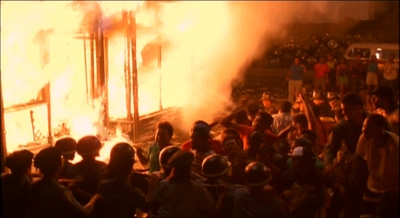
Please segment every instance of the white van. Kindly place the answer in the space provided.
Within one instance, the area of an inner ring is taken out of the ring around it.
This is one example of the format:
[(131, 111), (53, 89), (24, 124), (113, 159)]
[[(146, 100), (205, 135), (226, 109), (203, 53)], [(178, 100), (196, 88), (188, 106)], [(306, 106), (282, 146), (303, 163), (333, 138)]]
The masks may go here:
[(350, 44), (345, 54), (345, 59), (351, 62), (355, 59), (356, 54), (360, 53), (361, 55), (361, 59), (364, 63), (365, 62), (369, 61), (373, 55), (377, 55), (376, 56), (379, 62), (383, 63), (387, 61), (390, 54), (393, 53), (395, 54), (395, 58), (394, 60), (395, 62), (399, 62), (399, 44), (397, 43), (352, 43), (354, 44)]

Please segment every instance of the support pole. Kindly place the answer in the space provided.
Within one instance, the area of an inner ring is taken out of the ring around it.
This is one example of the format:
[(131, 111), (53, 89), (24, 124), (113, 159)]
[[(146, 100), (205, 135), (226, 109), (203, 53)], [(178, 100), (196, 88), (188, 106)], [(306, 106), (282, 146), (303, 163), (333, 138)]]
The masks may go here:
[[(6, 139), (5, 123), (4, 118), (4, 109), (3, 100), (2, 83), (0, 78), (0, 98), (1, 121), (1, 160), (1, 172), (4, 173), (5, 171), (5, 166), (4, 166), (6, 155), (7, 157)], [(0, 74), (1, 76), (1, 72)]]
[[(132, 111), (132, 88), (131, 77), (131, 73), (130, 60), (131, 62), (130, 53), (130, 35), (129, 27), (126, 32), (125, 34), (124, 49), (124, 68), (125, 82), (126, 100), (127, 120), (131, 121), (133, 120)], [(128, 26), (129, 22), (128, 21), (128, 13), (125, 11), (122, 12), (124, 23), (128, 28)]]
[(138, 105), (139, 101), (138, 94), (138, 77), (137, 68), (136, 47), (136, 20), (135, 13), (134, 11), (130, 11), (130, 15), (131, 35), (131, 45), (132, 67), (132, 76), (133, 98), (134, 109), (133, 120), (133, 138), (136, 143), (138, 139), (138, 135), (139, 131), (138, 132), (139, 124), (139, 109)]
[(52, 120), (51, 111), (52, 113), (51, 106), (51, 95), (50, 84), (50, 80), (46, 85), (44, 89), (45, 97), (47, 104), (47, 109), (48, 127), (48, 143), (49, 145), (53, 145), (54, 144), (54, 140), (52, 130)]

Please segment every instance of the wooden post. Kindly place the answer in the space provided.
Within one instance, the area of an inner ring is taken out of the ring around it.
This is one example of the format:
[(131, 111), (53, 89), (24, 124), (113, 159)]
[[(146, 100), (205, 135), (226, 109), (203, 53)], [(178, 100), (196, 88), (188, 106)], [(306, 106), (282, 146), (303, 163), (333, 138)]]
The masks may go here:
[(44, 89), (46, 104), (47, 102), (47, 109), (48, 127), (48, 143), (49, 145), (53, 145), (54, 141), (52, 130), (52, 119), (51, 112), (52, 114), (51, 105), (51, 95), (50, 84), (50, 80), (46, 85)]
[(4, 109), (3, 100), (2, 83), (0, 79), (0, 100), (1, 107), (0, 105), (1, 115), (1, 153), (1, 172), (4, 173), (5, 171), (5, 167), (4, 165), (5, 159), (7, 155), (6, 140), (6, 134), (4, 116)]
[(132, 76), (133, 98), (134, 109), (133, 120), (133, 136), (134, 142), (137, 142), (138, 136), (139, 130), (138, 132), (139, 124), (139, 109), (138, 104), (139, 106), (138, 89), (138, 77), (137, 68), (136, 47), (136, 20), (135, 13), (134, 11), (130, 11), (130, 15), (131, 35), (131, 45), (132, 67)]
[(127, 120), (131, 121), (133, 120), (132, 111), (132, 89), (130, 60), (131, 62), (130, 53), (130, 29), (128, 25), (129, 24), (128, 20), (128, 13), (124, 10), (122, 15), (125, 26), (126, 24), (127, 30), (125, 34), (124, 49), (124, 71), (126, 98), (126, 100)]

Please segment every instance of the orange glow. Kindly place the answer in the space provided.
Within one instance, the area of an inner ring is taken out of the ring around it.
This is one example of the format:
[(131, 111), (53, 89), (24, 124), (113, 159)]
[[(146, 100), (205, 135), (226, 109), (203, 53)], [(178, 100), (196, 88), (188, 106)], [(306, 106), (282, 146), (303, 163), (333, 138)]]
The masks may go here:
[[(90, 59), (89, 38), (84, 42), (82, 32), (86, 32), (99, 23), (108, 39), (108, 86), (98, 90), (108, 90), (108, 112), (111, 119), (123, 118), (127, 117), (124, 66), (126, 39), (126, 28), (122, 21), (122, 12), (135, 11), (137, 27), (136, 50), (139, 90), (139, 114), (144, 115), (160, 109), (159, 101), (161, 96), (163, 108), (176, 106), (185, 108), (184, 121), (179, 127), (188, 128), (193, 121), (199, 119), (210, 120), (223, 110), (225, 105), (230, 101), (230, 85), (232, 79), (238, 77), (240, 69), (257, 48), (258, 40), (242, 43), (243, 37), (236, 34), (235, 23), (240, 19), (234, 19), (229, 2), (174, 2), (170, 3), (116, 1), (83, 2), (85, 1), (63, 2), (40, 1), (8, 2), (1, 1), (1, 65), (4, 103), (6, 108), (21, 103), (25, 103), (35, 99), (38, 91), (50, 80), (53, 134), (62, 125), (68, 126), (72, 137), (77, 140), (85, 134), (108, 134), (106, 127), (101, 125), (104, 96), (93, 98), (87, 88), (90, 71)], [(17, 146), (32, 141), (31, 137), (19, 137), (17, 133), (28, 134), (30, 127), (29, 116), (15, 116), (7, 115), (6, 123), (8, 152), (12, 152)], [(47, 137), (46, 109), (44, 108), (37, 120), (39, 129), (45, 134), (44, 141)], [(117, 136), (109, 138), (100, 155), (103, 160), (107, 158), (111, 144), (123, 139)], [(241, 49), (235, 50), (239, 44)], [(24, 123), (23, 127), (18, 123)], [(133, 113), (133, 102), (131, 106)]]

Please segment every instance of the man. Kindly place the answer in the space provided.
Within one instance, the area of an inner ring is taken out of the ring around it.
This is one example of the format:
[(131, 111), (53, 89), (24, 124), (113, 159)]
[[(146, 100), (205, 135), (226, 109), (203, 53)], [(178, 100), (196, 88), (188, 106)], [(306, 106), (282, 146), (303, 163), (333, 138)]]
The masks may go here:
[(277, 108), (276, 110), (277, 102), (273, 100), (267, 92), (264, 92), (262, 98), (261, 98), (264, 109), (264, 111), (265, 111), (272, 115), (278, 113)]
[(323, 56), (322, 55), (319, 59), (319, 62), (314, 65), (314, 90), (321, 89), (324, 91), (326, 91), (326, 85), (329, 81), (328, 74), (330, 69)]
[(385, 130), (387, 120), (382, 116), (378, 114), (373, 114), (367, 118), (364, 122), (362, 130), (362, 134), (357, 145), (356, 154), (364, 160), (365, 160), (369, 173), (367, 184), (367, 189), (364, 195), (364, 201), (367, 202), (368, 208), (373, 211), (364, 211), (367, 212), (374, 212), (380, 196), (384, 193), (391, 191), (399, 191), (399, 137), (391, 132)]
[(271, 187), (270, 183), (272, 180), (272, 175), (270, 169), (263, 164), (259, 162), (252, 162), (247, 165), (245, 171), (244, 180), (247, 188), (240, 189), (236, 191), (235, 196), (233, 207), (233, 217), (289, 217), (288, 214), (287, 208), (279, 197), (274, 194), (273, 187)]
[(351, 79), (351, 90), (354, 92), (358, 92), (361, 84), (362, 86), (363, 84), (366, 79), (364, 76), (366, 73), (366, 67), (362, 62), (360, 58), (361, 58), (361, 54), (357, 53), (359, 54), (356, 54), (354, 62), (350, 65)]
[(388, 120), (394, 134), (395, 133), (398, 137), (399, 133), (399, 107), (395, 99), (394, 94), (392, 90), (389, 86), (383, 85), (381, 85), (377, 87), (370, 93), (371, 95), (371, 102), (372, 106), (376, 113), (380, 114), (386, 118)]
[(393, 53), (392, 52), (389, 56), (389, 61), (385, 63), (383, 77), (382, 84), (384, 85), (388, 85), (394, 92), (397, 91), (395, 92), (399, 91), (397, 89), (396, 82), (398, 85), (398, 76), (399, 64), (394, 62), (395, 54)]
[(289, 101), (283, 101), (280, 105), (278, 114), (273, 114), (272, 116), (273, 118), (272, 129), (275, 134), (278, 134), (284, 129), (288, 126), (291, 125), (292, 119), (291, 113), (292, 105)]
[(355, 93), (346, 93), (341, 99), (341, 106), (344, 117), (345, 118), (341, 120), (333, 127), (328, 139), (328, 142), (324, 152), (324, 163), (326, 168), (331, 169), (334, 164), (334, 159), (336, 158), (339, 151), (342, 146), (343, 141), (345, 145), (345, 153), (354, 154), (361, 131), (364, 120), (367, 116), (366, 112), (364, 111), (363, 100), (359, 94)]
[(273, 119), (271, 115), (265, 112), (259, 112), (256, 116), (253, 122), (251, 127), (246, 125), (236, 123), (232, 121), (237, 114), (234, 113), (222, 119), (220, 122), (221, 125), (227, 128), (231, 128), (237, 131), (243, 140), (244, 148), (245, 150), (248, 149), (248, 138), (250, 134), (254, 131), (259, 131), (265, 134), (265, 138), (268, 143), (274, 144), (277, 139), (277, 135), (273, 133), (271, 129), (271, 125), (273, 121)]
[(173, 127), (171, 123), (164, 121), (166, 122), (161, 122), (157, 124), (157, 127), (155, 137), (155, 142), (151, 144), (149, 150), (148, 157), (144, 157), (143, 153), (142, 153), (141, 149), (137, 148), (137, 155), (139, 160), (142, 165), (149, 163), (149, 173), (155, 172), (160, 170), (159, 155), (161, 150), (166, 147), (170, 145), (172, 145), (171, 141), (173, 134)]
[(371, 103), (372, 107), (375, 111), (375, 113), (379, 114), (385, 117), (389, 122), (391, 128), (394, 134), (399, 135), (399, 106), (397, 102), (396, 101), (393, 91), (389, 86), (385, 85), (380, 85), (377, 87), (370, 93), (371, 97)]
[(288, 84), (288, 100), (292, 103), (294, 102), (296, 97), (301, 90), (303, 83), (303, 74), (307, 73), (306, 67), (302, 64), (300, 63), (300, 59), (301, 58), (297, 57), (294, 59), (294, 63), (291, 64), (289, 72), (287, 76), (286, 75), (286, 79), (289, 83)]

